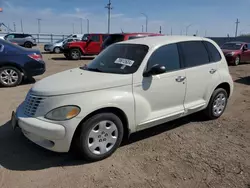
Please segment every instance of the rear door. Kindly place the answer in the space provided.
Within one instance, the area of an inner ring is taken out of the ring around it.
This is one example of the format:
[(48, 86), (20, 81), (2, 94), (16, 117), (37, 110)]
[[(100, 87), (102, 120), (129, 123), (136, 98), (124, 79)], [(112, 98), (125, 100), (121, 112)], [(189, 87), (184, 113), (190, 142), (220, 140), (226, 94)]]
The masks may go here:
[(188, 113), (192, 113), (198, 111), (206, 106), (206, 105), (209, 100), (211, 91), (215, 86), (220, 78), (217, 69), (217, 63), (221, 60), (220, 53), (218, 58), (214, 60), (214, 58), (210, 57), (210, 53), (208, 53), (208, 48), (205, 43), (208, 43), (209, 48), (213, 47), (217, 52), (217, 50), (211, 43), (199, 41), (189, 41), (185, 42), (178, 43), (184, 59), (184, 64), (186, 72), (187, 84), (186, 94), (184, 102), (185, 111)]
[(90, 37), (90, 41), (87, 42), (86, 46), (86, 50), (85, 50), (87, 54), (92, 54), (90, 55), (94, 54), (92, 55), (97, 54), (99, 54), (101, 47), (101, 38), (99, 34), (92, 34)]

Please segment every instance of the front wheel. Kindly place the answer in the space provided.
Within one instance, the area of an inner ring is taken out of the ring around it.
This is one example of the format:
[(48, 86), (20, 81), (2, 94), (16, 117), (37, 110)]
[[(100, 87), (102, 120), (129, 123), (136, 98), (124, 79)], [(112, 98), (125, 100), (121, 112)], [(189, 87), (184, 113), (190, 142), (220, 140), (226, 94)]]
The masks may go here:
[(79, 60), (81, 58), (81, 54), (80, 50), (76, 49), (72, 49), (70, 52), (70, 58), (74, 60)]
[(53, 52), (59, 54), (61, 51), (60, 47), (55, 47), (53, 51), (55, 51)]
[(5, 87), (12, 87), (16, 86), (20, 84), (22, 80), (22, 75), (20, 71), (16, 68), (14, 67), (3, 67), (1, 68), (0, 69), (0, 85), (4, 86)]
[(119, 117), (112, 113), (103, 113), (95, 115), (82, 124), (76, 138), (75, 143), (76, 148), (78, 153), (80, 153), (86, 160), (91, 161), (98, 161), (104, 159), (108, 157), (114, 153), (121, 143), (123, 136), (124, 131), (123, 129), (123, 125)]
[(240, 63), (240, 56), (238, 56), (235, 58), (234, 65), (234, 66), (238, 66)]
[(224, 89), (220, 88), (219, 88), (214, 91), (207, 107), (205, 110), (205, 113), (207, 117), (211, 120), (219, 118), (224, 112), (226, 108), (228, 99), (228, 95), (226, 91)]

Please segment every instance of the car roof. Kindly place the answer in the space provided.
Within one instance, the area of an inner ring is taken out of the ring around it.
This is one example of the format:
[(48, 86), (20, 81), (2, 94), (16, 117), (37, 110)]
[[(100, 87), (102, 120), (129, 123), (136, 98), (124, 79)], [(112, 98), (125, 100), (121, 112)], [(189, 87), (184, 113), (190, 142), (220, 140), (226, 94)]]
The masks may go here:
[(163, 34), (155, 33), (147, 33), (144, 32), (140, 33), (114, 33), (109, 35), (161, 35)]
[(154, 36), (150, 37), (140, 38), (137, 39), (129, 40), (121, 42), (118, 43), (138, 44), (141, 44), (146, 45), (150, 47), (160, 46), (163, 45), (173, 43), (188, 41), (202, 41), (200, 40), (208, 41), (212, 41), (211, 39), (194, 36)]
[(236, 41), (233, 41), (229, 42), (224, 43), (226, 44), (231, 43), (235, 43), (246, 44), (248, 42)]

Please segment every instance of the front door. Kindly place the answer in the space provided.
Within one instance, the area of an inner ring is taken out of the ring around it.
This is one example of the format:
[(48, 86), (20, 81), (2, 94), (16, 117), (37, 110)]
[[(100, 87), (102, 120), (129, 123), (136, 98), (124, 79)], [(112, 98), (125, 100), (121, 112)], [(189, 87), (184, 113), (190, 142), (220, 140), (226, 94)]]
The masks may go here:
[(246, 44), (242, 47), (241, 62), (250, 62), (250, 44)]
[[(220, 54), (217, 50), (212, 44), (208, 42), (194, 41), (190, 41), (184, 42), (179, 43), (180, 48), (182, 49), (186, 71), (187, 84), (186, 97), (185, 95), (184, 105), (186, 113), (190, 114), (200, 110), (206, 106), (209, 101), (211, 92), (218, 82), (220, 78), (217, 69), (217, 62), (221, 60)], [(219, 54), (214, 54), (213, 57), (208, 52), (208, 50)]]
[(96, 55), (100, 53), (101, 47), (101, 40), (100, 35), (96, 34), (94, 34), (90, 36), (90, 41), (87, 42), (86, 51), (87, 54)]
[(147, 65), (147, 69), (149, 69), (156, 64), (161, 65), (166, 67), (166, 72), (162, 74), (154, 75), (148, 77), (144, 77), (140, 74), (135, 74), (133, 80), (133, 91), (135, 99), (136, 121), (137, 126), (137, 130), (141, 130), (159, 124), (175, 119), (183, 115), (184, 109), (183, 103), (185, 95), (186, 85), (186, 79), (185, 70), (181, 70), (181, 65), (178, 52), (177, 45), (175, 44), (171, 44), (160, 47), (154, 51), (149, 60)]

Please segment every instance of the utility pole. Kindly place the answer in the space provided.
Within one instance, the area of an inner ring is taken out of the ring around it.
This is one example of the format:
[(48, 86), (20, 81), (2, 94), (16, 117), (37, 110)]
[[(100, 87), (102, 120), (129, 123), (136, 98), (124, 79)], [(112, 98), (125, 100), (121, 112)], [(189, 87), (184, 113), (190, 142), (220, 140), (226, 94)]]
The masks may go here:
[(87, 32), (89, 35), (89, 19), (85, 19), (87, 20)]
[(171, 28), (171, 37), (173, 33), (172, 27)]
[(235, 37), (237, 37), (238, 33), (238, 24), (240, 23), (238, 19), (238, 17), (236, 23), (236, 28)]
[(16, 32), (16, 25), (14, 21), (13, 24), (14, 32)]
[(146, 21), (146, 33), (148, 30), (148, 17), (145, 13), (141, 13), (144, 17), (145, 15)]
[(75, 27), (74, 23), (72, 23), (73, 33), (74, 35), (75, 31)]
[(198, 36), (198, 32), (200, 31), (196, 30), (196, 36)]
[(162, 29), (160, 25), (160, 29), (159, 33), (161, 34), (162, 33)]
[(22, 18), (21, 21), (21, 31), (23, 34), (23, 27)]
[(205, 38), (207, 35), (207, 30), (205, 30)]
[(186, 26), (186, 35), (188, 35), (188, 30), (191, 25), (192, 27), (192, 24), (188, 24), (190, 25)]
[(144, 25), (142, 25), (142, 32), (144, 32)]
[(111, 11), (113, 8), (111, 5), (111, 0), (109, 0), (109, 3), (104, 7), (108, 9), (108, 33), (110, 33), (110, 23), (111, 15)]
[(41, 19), (39, 18), (37, 19), (38, 23), (38, 31), (39, 35), (41, 31), (41, 26), (40, 25)]

